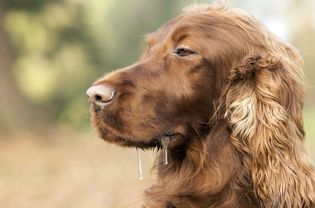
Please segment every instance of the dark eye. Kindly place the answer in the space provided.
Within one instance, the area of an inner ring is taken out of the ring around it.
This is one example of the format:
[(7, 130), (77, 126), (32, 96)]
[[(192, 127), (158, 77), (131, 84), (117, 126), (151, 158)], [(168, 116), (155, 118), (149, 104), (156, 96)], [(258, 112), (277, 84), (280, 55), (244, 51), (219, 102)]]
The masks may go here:
[(198, 54), (190, 49), (186, 48), (183, 48), (179, 47), (181, 48), (177, 48), (172, 52), (175, 54), (180, 57), (184, 57), (195, 54)]

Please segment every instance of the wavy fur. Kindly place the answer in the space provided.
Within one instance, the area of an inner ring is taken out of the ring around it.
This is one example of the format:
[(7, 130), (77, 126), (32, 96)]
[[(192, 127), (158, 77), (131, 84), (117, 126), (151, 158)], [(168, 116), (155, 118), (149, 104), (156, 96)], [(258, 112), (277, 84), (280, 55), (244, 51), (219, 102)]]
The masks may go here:
[[(254, 190), (264, 207), (277, 208), (281, 207), (286, 208), (297, 207), (314, 207), (315, 195), (314, 170), (306, 156), (306, 152), (302, 143), (304, 134), (301, 117), (302, 109), (302, 95), (298, 93), (304, 88), (300, 84), (299, 76), (293, 76), (288, 71), (297, 66), (288, 59), (283, 59), (276, 57), (268, 57), (264, 58), (259, 55), (245, 57), (240, 65), (236, 66), (232, 71), (230, 79), (231, 83), (230, 88), (227, 94), (227, 105), (229, 124), (233, 130), (231, 135), (233, 143), (244, 156), (250, 158), (247, 165), (251, 170)], [(302, 73), (301, 68), (293, 70)], [(279, 57), (283, 56), (279, 50)], [(294, 59), (300, 59), (297, 55)]]

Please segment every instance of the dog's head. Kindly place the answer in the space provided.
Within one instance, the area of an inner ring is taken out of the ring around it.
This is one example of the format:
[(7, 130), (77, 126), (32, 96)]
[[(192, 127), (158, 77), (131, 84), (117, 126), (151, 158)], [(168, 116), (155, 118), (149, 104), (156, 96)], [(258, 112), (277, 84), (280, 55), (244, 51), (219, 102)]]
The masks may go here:
[[(161, 137), (170, 137), (170, 148), (185, 144), (192, 138), (199, 137), (210, 138), (206, 136), (216, 121), (224, 121), (231, 134), (231, 142), (240, 153), (244, 160), (244, 166), (250, 169), (255, 191), (266, 207), (274, 207), (275, 203), (288, 207), (310, 202), (306, 192), (312, 192), (311, 183), (306, 177), (311, 177), (311, 167), (303, 161), (302, 140), (304, 136), (301, 114), (303, 105), (302, 62), (299, 54), (293, 47), (279, 40), (252, 17), (238, 10), (226, 10), (214, 9), (209, 6), (189, 7), (183, 14), (182, 14), (147, 36), (147, 49), (138, 61), (132, 65), (108, 74), (95, 82), (87, 92), (91, 103), (92, 120), (101, 137), (107, 141), (126, 146), (146, 148), (159, 146)], [(296, 204), (291, 204), (290, 197), (297, 197)]]
[(93, 122), (102, 137), (108, 141), (130, 146), (145, 148), (159, 145), (159, 138), (166, 136), (171, 136), (171, 145), (180, 145), (192, 134), (203, 134), (207, 131), (209, 119), (214, 112), (214, 102), (220, 95), (226, 81), (224, 78), (231, 63), (228, 57), (232, 55), (230, 49), (230, 43), (220, 33), (228, 33), (229, 28), (219, 28), (216, 18), (205, 12), (204, 14), (196, 13), (186, 13), (172, 20), (153, 33), (147, 36), (147, 48), (139, 61), (132, 65), (106, 75), (94, 83), (93, 87), (89, 89), (92, 106)]

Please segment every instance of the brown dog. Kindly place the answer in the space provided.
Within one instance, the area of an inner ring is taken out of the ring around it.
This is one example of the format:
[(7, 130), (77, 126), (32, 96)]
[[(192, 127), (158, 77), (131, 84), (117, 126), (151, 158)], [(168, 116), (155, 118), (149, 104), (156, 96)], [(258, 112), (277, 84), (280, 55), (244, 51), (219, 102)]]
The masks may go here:
[(146, 207), (153, 208), (175, 207), (180, 208), (248, 208), (252, 207), (277, 208), (315, 208), (315, 175), (314, 168), (307, 158), (303, 144), (304, 134), (302, 119), (303, 95), (303, 81), (302, 62), (299, 53), (290, 45), (281, 41), (252, 17), (239, 10), (216, 9), (208, 5), (201, 5), (188, 7), (183, 14), (175, 18), (147, 37), (148, 48), (139, 61), (132, 65), (109, 74), (95, 82), (87, 92), (91, 105), (92, 121), (102, 139), (125, 146), (143, 148), (160, 148), (165, 138), (169, 139), (168, 149), (169, 161), (168, 165), (158, 164), (158, 183), (146, 191)]

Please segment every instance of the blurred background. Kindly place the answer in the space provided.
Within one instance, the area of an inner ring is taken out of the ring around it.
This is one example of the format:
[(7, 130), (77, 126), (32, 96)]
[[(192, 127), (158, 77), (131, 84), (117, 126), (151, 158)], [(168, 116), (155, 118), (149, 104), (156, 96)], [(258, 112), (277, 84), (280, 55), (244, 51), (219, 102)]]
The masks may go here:
[[(137, 60), (144, 48), (144, 34), (156, 30), (159, 26), (180, 13), (182, 8), (193, 3), (213, 3), (213, 1), (173, 0), (88, 0), (0, 0), (0, 208), (18, 208), (22, 207), (43, 208), (102, 208), (140, 207), (142, 190), (155, 180), (150, 170), (155, 156), (149, 152), (141, 153), (144, 166), (145, 181), (139, 181), (137, 177), (136, 155), (135, 150), (122, 148), (107, 144), (98, 138), (90, 125), (89, 106), (85, 96), (85, 91), (95, 79), (116, 68), (128, 65)], [(258, 18), (269, 28), (284, 40), (290, 42), (300, 50), (305, 60), (306, 85), (307, 91), (304, 115), (306, 134), (306, 143), (313, 160), (315, 160), (315, 69), (315, 1), (311, 0), (254, 0), (229, 0), (230, 7), (242, 8)]]

